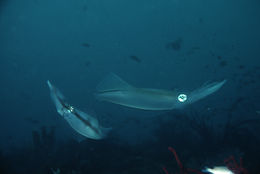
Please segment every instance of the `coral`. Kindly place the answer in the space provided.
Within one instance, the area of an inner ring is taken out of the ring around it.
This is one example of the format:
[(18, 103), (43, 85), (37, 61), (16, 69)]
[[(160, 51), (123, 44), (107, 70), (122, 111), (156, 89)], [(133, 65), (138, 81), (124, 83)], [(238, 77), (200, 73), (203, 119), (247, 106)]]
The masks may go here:
[[(174, 148), (170, 147), (168, 147), (168, 150), (172, 152), (175, 158), (180, 169), (180, 174), (186, 174), (191, 173), (200, 174), (204, 174), (204, 173), (194, 169), (189, 168), (185, 168), (179, 158)], [(163, 172), (164, 170), (165, 174), (169, 174), (169, 173), (165, 167), (163, 167)]]
[(243, 162), (241, 157), (240, 160), (239, 165), (238, 163), (235, 159), (234, 156), (231, 156), (225, 160), (224, 161), (229, 170), (230, 170), (235, 174), (249, 174), (247, 170), (243, 167)]
[[(227, 168), (235, 174), (249, 174), (249, 172), (243, 166), (242, 158), (240, 158), (240, 161), (238, 165), (238, 163), (235, 159), (234, 156), (230, 156), (230, 157), (224, 160), (224, 162)], [(184, 167), (184, 166), (180, 160), (174, 148), (170, 147), (168, 147), (168, 150), (172, 152), (175, 158), (180, 169), (180, 173), (178, 174), (187, 174), (191, 173), (200, 174), (206, 174), (203, 172), (199, 171), (195, 169), (189, 168)], [(169, 174), (168, 170), (164, 167), (162, 168), (165, 174)]]

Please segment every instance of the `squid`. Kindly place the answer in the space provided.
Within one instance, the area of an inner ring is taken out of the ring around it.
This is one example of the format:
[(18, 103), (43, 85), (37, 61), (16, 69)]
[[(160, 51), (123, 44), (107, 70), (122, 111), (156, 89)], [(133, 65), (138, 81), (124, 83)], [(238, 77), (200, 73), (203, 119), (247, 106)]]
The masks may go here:
[(211, 83), (207, 83), (201, 86), (201, 87), (190, 92), (187, 92), (175, 90), (171, 91), (172, 90), (167, 90), (147, 88), (138, 88), (131, 85), (126, 82), (114, 73), (110, 73), (101, 81), (97, 87), (96, 98), (101, 101), (105, 101), (124, 106), (138, 109), (147, 110), (169, 110), (182, 108), (182, 107), (200, 100), (214, 93), (220, 89), (226, 82), (226, 80)]
[(94, 117), (72, 106), (65, 102), (65, 98), (62, 94), (56, 87), (52, 85), (50, 81), (48, 79), (47, 83), (49, 87), (50, 91), (51, 98), (55, 105), (58, 113), (65, 119), (74, 130), (85, 137), (92, 139), (96, 139), (97, 140), (105, 138), (108, 133), (111, 129), (112, 128), (105, 128), (100, 125), (98, 120)]

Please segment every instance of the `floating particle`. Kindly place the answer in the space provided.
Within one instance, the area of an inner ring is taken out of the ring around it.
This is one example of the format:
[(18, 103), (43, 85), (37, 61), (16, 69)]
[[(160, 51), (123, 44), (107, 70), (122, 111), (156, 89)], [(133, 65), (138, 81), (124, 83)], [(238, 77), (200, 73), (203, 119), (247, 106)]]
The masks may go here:
[(86, 43), (82, 43), (82, 46), (88, 48), (90, 47), (90, 44)]
[(226, 61), (222, 61), (218, 64), (223, 67), (227, 65), (227, 62)]
[(84, 65), (86, 66), (84, 67), (88, 67), (92, 64), (91, 63), (90, 61), (86, 61)]
[(131, 54), (130, 59), (138, 63), (141, 63), (141, 59), (138, 57), (134, 55), (132, 55)]
[(181, 38), (178, 39), (172, 42), (166, 44), (166, 48), (168, 49), (172, 49), (176, 51), (179, 51), (181, 49), (182, 43), (183, 42)]
[(239, 65), (239, 69), (244, 69), (246, 67), (243, 65)]

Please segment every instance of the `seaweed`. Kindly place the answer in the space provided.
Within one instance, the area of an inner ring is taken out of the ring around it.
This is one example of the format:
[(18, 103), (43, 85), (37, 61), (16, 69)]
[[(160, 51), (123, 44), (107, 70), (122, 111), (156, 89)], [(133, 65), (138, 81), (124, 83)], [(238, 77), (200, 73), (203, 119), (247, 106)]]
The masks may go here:
[[(179, 158), (179, 157), (175, 149), (171, 147), (168, 147), (168, 150), (172, 152), (178, 165), (180, 169), (180, 174), (186, 174), (191, 173), (200, 174), (204, 174), (204, 173), (199, 171), (195, 169), (190, 168), (186, 168), (183, 164)], [(165, 174), (169, 174), (168, 170), (164, 167), (162, 168)]]
[[(238, 164), (234, 156), (230, 156), (230, 157), (224, 160), (224, 163), (228, 170), (232, 171), (235, 174), (249, 174), (248, 170), (243, 166), (243, 161), (241, 157)], [(187, 174), (191, 173), (200, 174), (205, 174), (205, 172), (208, 173), (208, 172), (209, 171), (205, 170), (200, 171), (192, 168), (188, 168), (184, 166), (179, 157), (175, 149), (171, 147), (168, 147), (168, 150), (172, 152), (178, 165), (180, 170), (180, 174)], [(162, 167), (163, 170), (165, 174), (169, 174), (168, 169), (167, 171), (166, 167)]]
[[(244, 101), (245, 99), (240, 97), (234, 101), (228, 110), (227, 115), (227, 120), (222, 132), (222, 143), (225, 144), (241, 144), (243, 142), (247, 142), (247, 143), (253, 140), (257, 140), (257, 138), (250, 129), (250, 125), (255, 124), (260, 124), (260, 119), (258, 118), (253, 118), (238, 120), (234, 121), (233, 117), (234, 117), (233, 111), (234, 112), (239, 107), (240, 103)], [(240, 143), (237, 142), (237, 139), (240, 139)], [(244, 138), (243, 141), (241, 141), (241, 138)]]
[[(260, 118), (254, 117), (245, 117), (237, 111), (239, 110), (246, 100), (243, 98), (238, 98), (226, 109), (215, 109), (214, 112), (203, 112), (191, 108), (188, 112), (186, 111), (181, 113), (175, 112), (171, 112), (164, 114), (164, 118), (168, 115), (170, 119), (165, 121), (161, 121), (161, 125), (156, 135), (160, 143), (165, 144), (172, 145), (183, 152), (183, 158), (186, 164), (187, 163), (197, 164), (194, 166), (200, 166), (202, 161), (207, 161), (206, 164), (211, 164), (221, 160), (226, 156), (232, 155), (241, 156), (246, 160), (246, 166), (252, 165), (252, 161), (257, 161), (257, 154), (260, 155), (260, 143), (259, 136), (254, 131), (254, 125), (258, 126), (260, 123)], [(253, 166), (258, 166), (257, 162), (255, 162)], [(257, 169), (252, 169), (252, 171), (257, 171)], [(217, 120), (218, 124), (215, 124)]]

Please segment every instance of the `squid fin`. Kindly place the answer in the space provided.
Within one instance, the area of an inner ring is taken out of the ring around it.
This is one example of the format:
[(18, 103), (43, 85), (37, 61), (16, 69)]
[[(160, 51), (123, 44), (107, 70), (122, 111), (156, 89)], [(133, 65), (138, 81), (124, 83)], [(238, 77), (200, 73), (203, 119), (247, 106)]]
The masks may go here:
[(103, 127), (101, 127), (101, 130), (104, 136), (104, 137), (108, 137), (107, 136), (110, 132), (112, 129), (111, 127), (107, 128)]
[(113, 73), (111, 73), (109, 74), (101, 81), (97, 87), (97, 91), (100, 92), (105, 92), (117, 90), (126, 90), (130, 88), (132, 88), (133, 87), (126, 82), (120, 78), (120, 77)]

